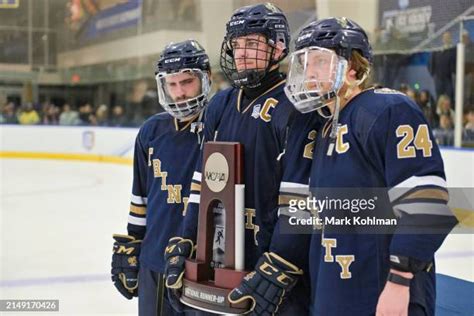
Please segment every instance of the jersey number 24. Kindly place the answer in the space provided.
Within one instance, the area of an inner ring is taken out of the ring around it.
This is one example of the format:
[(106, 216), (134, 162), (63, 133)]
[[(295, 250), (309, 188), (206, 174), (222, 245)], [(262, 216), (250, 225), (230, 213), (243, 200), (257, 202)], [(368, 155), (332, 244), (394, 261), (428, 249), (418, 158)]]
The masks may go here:
[(432, 141), (430, 138), (428, 127), (426, 124), (418, 125), (418, 128), (415, 135), (413, 127), (409, 125), (400, 125), (396, 130), (396, 137), (404, 137), (397, 143), (397, 156), (399, 159), (408, 158), (415, 158), (417, 154), (417, 150), (421, 150), (423, 157), (430, 157), (432, 154), (432, 148), (433, 146)]

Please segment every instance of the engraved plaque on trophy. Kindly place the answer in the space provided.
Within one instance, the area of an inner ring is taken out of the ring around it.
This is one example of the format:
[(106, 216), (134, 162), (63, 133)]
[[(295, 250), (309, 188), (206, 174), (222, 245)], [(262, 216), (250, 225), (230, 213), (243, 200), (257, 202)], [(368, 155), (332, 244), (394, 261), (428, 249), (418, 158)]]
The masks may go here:
[(204, 147), (197, 243), (196, 258), (186, 260), (186, 267), (181, 300), (186, 305), (205, 311), (221, 314), (241, 314), (249, 310), (249, 303), (231, 304), (226, 297), (230, 291), (239, 285), (242, 279), (247, 273), (244, 269), (244, 257), (245, 237), (244, 214), (243, 144), (229, 142), (207, 142)]

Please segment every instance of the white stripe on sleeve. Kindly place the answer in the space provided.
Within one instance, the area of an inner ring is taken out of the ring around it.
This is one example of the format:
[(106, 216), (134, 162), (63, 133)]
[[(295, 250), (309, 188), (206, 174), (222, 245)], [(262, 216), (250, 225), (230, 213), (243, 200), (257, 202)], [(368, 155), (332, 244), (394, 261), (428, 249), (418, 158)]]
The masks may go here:
[(146, 226), (146, 218), (141, 218), (130, 215), (129, 215), (128, 219), (128, 223), (139, 226)]
[(309, 195), (309, 186), (308, 184), (304, 184), (291, 182), (281, 182), (280, 187), (280, 192), (289, 193), (291, 193)]
[(199, 182), (200, 183), (202, 178), (202, 174), (199, 172), (195, 171), (193, 174), (193, 175), (192, 179)]
[(188, 202), (189, 203), (195, 203), (199, 204), (200, 200), (200, 194), (190, 194), (190, 196)]
[(411, 215), (429, 215), (450, 216), (454, 216), (450, 208), (445, 204), (429, 203), (425, 203), (419, 202), (417, 203), (399, 204), (394, 207), (395, 214), (400, 217), (404, 215), (400, 213), (402, 212)]
[(138, 205), (147, 205), (147, 197), (143, 197), (132, 194), (131, 197), (131, 202)]
[(418, 186), (425, 186), (429, 185), (442, 187), (443, 188), (447, 187), (446, 181), (442, 178), (437, 176), (421, 176), (423, 177), (412, 176), (390, 189), (388, 193), (391, 203), (392, 202), (400, 197), (412, 189)]

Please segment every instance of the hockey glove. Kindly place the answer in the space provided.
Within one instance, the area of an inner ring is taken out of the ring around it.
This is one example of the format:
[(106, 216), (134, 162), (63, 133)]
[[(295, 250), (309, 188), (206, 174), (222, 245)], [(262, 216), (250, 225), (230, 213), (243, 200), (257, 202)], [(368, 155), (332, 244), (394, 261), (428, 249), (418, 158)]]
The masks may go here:
[(184, 239), (180, 237), (174, 237), (169, 240), (169, 243), (165, 250), (165, 259), (166, 263), (165, 270), (165, 284), (167, 288), (174, 289), (180, 289), (182, 286), (182, 279), (184, 275), (185, 265), (185, 261), (187, 258), (191, 258), (194, 248), (193, 242), (188, 239)]
[(272, 252), (265, 252), (257, 263), (255, 271), (251, 272), (245, 276), (240, 285), (229, 293), (228, 298), (231, 303), (239, 303), (247, 300), (251, 301), (251, 308), (246, 312), (255, 315), (275, 315), (287, 292), (293, 288), (297, 281), (299, 276), (303, 274), (302, 270)]
[(141, 240), (136, 240), (133, 236), (114, 234), (113, 237), (115, 241), (113, 247), (112, 266), (111, 273), (114, 284), (120, 293), (128, 299), (132, 299), (133, 297), (138, 296), (138, 270), (139, 268), (138, 259), (140, 251)]
[(185, 269), (185, 260), (192, 257), (194, 250), (194, 246), (192, 241), (188, 239), (184, 239), (180, 237), (174, 237), (169, 240), (169, 243), (165, 250), (165, 259), (166, 263), (165, 270), (165, 285), (167, 288), (169, 303), (176, 312), (181, 313), (185, 312), (185, 306), (181, 303), (179, 299), (181, 295), (182, 281)]

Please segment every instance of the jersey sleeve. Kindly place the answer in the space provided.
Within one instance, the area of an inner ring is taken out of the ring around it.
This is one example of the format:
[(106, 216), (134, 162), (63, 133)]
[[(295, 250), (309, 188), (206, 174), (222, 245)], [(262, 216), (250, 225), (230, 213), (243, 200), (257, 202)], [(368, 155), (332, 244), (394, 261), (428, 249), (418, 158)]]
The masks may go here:
[(296, 203), (301, 200), (305, 200), (309, 195), (309, 179), (311, 168), (314, 145), (317, 133), (322, 125), (322, 119), (317, 113), (304, 115), (297, 113), (288, 130), (284, 155), (281, 157), (283, 170), (282, 179), (280, 185), (278, 208), (278, 220), (273, 233), (270, 247), (270, 251), (274, 252), (299, 267), (305, 269), (308, 257), (301, 254), (308, 254), (309, 244), (312, 235), (306, 231), (303, 231), (303, 227), (294, 227), (290, 226), (290, 218), (308, 219), (312, 214), (307, 210), (303, 210), (290, 208), (290, 204)]
[(146, 229), (147, 196), (147, 177), (148, 157), (140, 139), (141, 134), (140, 131), (135, 141), (133, 165), (133, 178), (131, 200), (127, 229), (129, 235), (133, 236), (137, 239), (143, 239), (145, 235)]
[(384, 176), (388, 190), (388, 195), (396, 217), (398, 218), (396, 230), (390, 246), (390, 254), (412, 258), (428, 263), (433, 260), (434, 254), (441, 245), (446, 236), (457, 223), (456, 218), (448, 206), (448, 194), (442, 157), (429, 126), (423, 115), (410, 100), (403, 101), (388, 108), (378, 116), (368, 134), (366, 141), (367, 155)]

